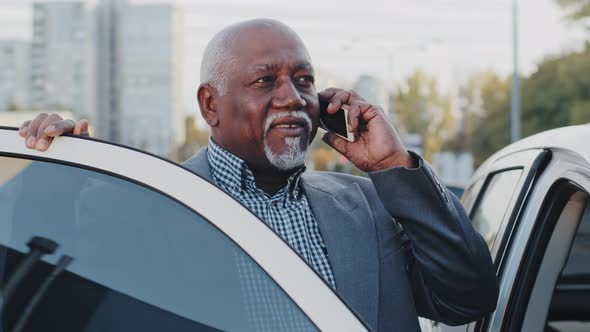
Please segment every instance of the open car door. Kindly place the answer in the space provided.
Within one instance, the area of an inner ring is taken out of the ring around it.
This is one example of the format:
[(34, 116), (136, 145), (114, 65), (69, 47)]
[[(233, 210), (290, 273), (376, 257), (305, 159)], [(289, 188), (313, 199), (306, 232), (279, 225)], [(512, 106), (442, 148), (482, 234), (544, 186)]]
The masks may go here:
[(243, 331), (359, 331), (367, 329), (320, 277), (265, 224), (239, 203), (212, 184), (177, 164), (139, 151), (89, 138), (59, 137), (44, 153), (27, 149), (15, 128), (0, 128), (0, 275), (2, 287), (1, 318), (3, 331), (29, 331), (44, 330), (67, 331), (159, 331), (163, 330), (196, 331), (238, 330)]

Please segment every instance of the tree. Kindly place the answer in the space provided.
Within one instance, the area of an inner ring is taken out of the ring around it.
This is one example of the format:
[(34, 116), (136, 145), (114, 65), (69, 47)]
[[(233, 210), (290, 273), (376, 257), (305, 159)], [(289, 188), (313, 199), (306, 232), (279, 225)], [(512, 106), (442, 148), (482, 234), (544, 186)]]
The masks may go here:
[(585, 100), (583, 101), (576, 101), (572, 106), (570, 113), (570, 122), (573, 124), (581, 124), (590, 123), (590, 100)]
[(471, 151), (474, 156), (476, 166), (481, 164), (490, 155), (510, 142), (509, 129), (509, 111), (511, 82), (509, 77), (503, 78), (489, 68), (488, 70), (474, 74), (461, 89), (463, 102), (462, 106), (463, 122), (458, 134), (447, 145), (448, 149), (458, 151)]
[(510, 143), (509, 122), (509, 112), (511, 84), (511, 80), (507, 77), (503, 78), (491, 70), (489, 70), (474, 79), (480, 84), (480, 92), (482, 108), (482, 112), (477, 117), (474, 132), (473, 143), (472, 148), (474, 152), (474, 157), (477, 165), (481, 164), (489, 156), (504, 146)]
[(9, 105), (7, 110), (11, 112), (19, 111), (21, 109), (15, 102), (11, 102)]
[(325, 171), (331, 170), (334, 166), (332, 165), (337, 158), (337, 154), (334, 149), (323, 147), (319, 147), (312, 150), (312, 158), (314, 162), (316, 170)]
[(589, 119), (590, 108), (588, 108), (590, 101), (590, 43), (587, 42), (583, 51), (571, 53), (546, 59), (539, 65), (538, 70), (523, 82), (523, 135), (527, 136), (545, 130), (563, 126), (587, 123)]
[(422, 70), (418, 70), (409, 77), (405, 86), (399, 89), (395, 97), (395, 108), (396, 112), (393, 120), (396, 127), (403, 133), (417, 133), (422, 136), (424, 144), (424, 155), (428, 160), (433, 153), (441, 150), (444, 142), (450, 138), (454, 133), (454, 119), (451, 109), (451, 99), (447, 96), (441, 95), (438, 90), (437, 81), (425, 74)]
[(210, 134), (208, 130), (199, 129), (196, 123), (195, 117), (193, 115), (189, 115), (184, 118), (185, 134), (185, 142), (178, 149), (176, 158), (171, 158), (178, 161), (182, 161), (188, 159), (193, 155), (201, 148), (207, 146)]
[[(590, 43), (586, 43), (584, 50), (547, 58), (541, 62), (535, 72), (522, 80), (522, 133), (524, 137), (546, 130), (564, 126), (590, 123)], [(503, 79), (491, 71), (474, 75), (466, 84), (467, 96), (476, 96), (467, 99), (471, 109), (477, 109), (476, 105), (481, 105), (481, 110), (472, 114), (470, 120), (472, 130), (466, 130), (465, 137), (456, 137), (449, 145), (457, 147), (467, 142), (475, 157), (477, 166), (493, 153), (509, 143), (510, 114), (509, 110), (511, 81), (507, 78)]]
[(590, 17), (590, 0), (557, 0), (557, 3), (569, 13), (567, 15), (570, 20), (575, 21), (581, 21)]

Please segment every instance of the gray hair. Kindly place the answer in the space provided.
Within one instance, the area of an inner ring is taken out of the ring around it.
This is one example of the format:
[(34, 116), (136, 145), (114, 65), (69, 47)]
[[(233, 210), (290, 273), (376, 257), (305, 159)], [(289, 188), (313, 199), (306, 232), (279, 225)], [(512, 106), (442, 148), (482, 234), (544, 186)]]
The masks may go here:
[(204, 52), (201, 64), (200, 75), (200, 79), (202, 83), (208, 83), (217, 90), (220, 95), (224, 95), (226, 92), (226, 83), (228, 70), (235, 60), (235, 57), (231, 55), (228, 45), (230, 45), (236, 35), (232, 25), (216, 34), (208, 44)]

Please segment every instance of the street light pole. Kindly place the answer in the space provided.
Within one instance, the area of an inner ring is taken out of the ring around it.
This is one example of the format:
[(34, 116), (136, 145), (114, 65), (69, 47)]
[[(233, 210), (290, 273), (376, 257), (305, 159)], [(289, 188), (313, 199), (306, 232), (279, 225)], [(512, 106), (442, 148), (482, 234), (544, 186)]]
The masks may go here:
[(512, 87), (511, 110), (511, 142), (514, 142), (520, 139), (521, 127), (520, 83), (518, 67), (518, 0), (513, 0), (513, 9), (512, 13), (513, 19), (513, 66), (514, 66), (513, 73)]

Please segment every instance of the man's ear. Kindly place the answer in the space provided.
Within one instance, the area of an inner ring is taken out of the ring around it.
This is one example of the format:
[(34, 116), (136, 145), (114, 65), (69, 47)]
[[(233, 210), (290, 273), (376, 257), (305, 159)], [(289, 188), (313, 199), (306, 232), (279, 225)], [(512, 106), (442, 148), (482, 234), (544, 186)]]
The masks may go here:
[(217, 95), (216, 90), (210, 84), (206, 83), (202, 83), (199, 87), (197, 92), (197, 96), (201, 114), (210, 127), (216, 127), (219, 123), (219, 119), (217, 111), (217, 104), (215, 98)]

